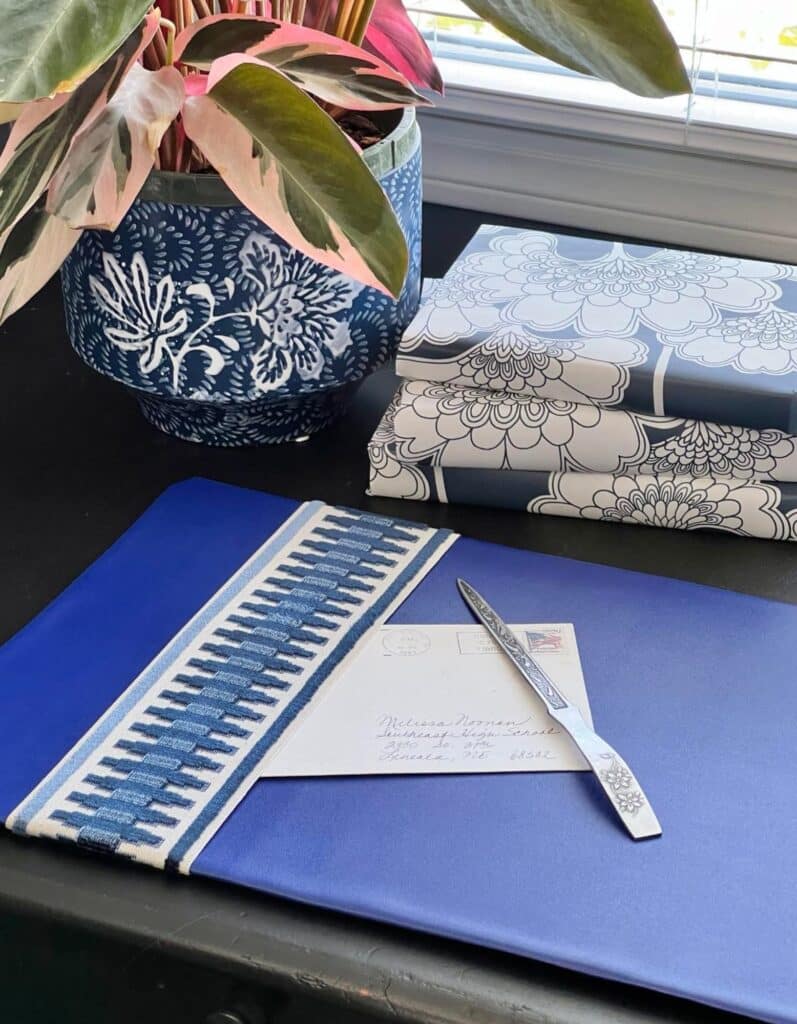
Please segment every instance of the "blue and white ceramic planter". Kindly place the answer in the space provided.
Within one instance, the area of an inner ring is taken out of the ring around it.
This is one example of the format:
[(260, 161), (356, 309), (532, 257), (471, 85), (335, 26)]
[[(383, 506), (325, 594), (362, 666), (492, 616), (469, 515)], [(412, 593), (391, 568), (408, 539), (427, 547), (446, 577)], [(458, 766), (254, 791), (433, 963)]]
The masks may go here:
[(410, 262), (406, 284), (397, 302), (296, 252), (237, 202), (216, 175), (154, 174), (116, 233), (86, 231), (61, 270), (68, 331), (74, 349), (93, 369), (125, 385), (136, 396), (145, 417), (159, 429), (183, 439), (217, 445), (263, 444), (298, 439), (320, 430), (341, 414), (360, 380), (390, 358), (418, 305), (420, 282), (421, 204), (421, 136), (411, 109), (388, 136), (364, 155), (393, 205), (408, 242)]

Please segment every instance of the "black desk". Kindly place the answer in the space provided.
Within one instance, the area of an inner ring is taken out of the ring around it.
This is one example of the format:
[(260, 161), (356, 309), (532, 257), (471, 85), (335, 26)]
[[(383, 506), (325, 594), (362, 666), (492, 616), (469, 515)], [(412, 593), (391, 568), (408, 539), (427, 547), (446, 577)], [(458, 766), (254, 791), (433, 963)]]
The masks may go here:
[[(297, 1024), (302, 1021), (346, 1024), (377, 1018), (443, 1024), (574, 1024), (741, 1020), (671, 999), (462, 945), (383, 927), (194, 879), (174, 878), (3, 834), (0, 838), (0, 971), (4, 1008), (0, 1020), (15, 1024), (62, 1022), (135, 1024)], [(365, 384), (348, 418), (307, 444), (247, 450), (214, 450), (174, 441), (150, 428), (121, 390), (84, 367), (65, 342), (57, 284), (0, 331), (0, 457), (5, 484), (0, 509), (0, 641), (13, 634), (118, 537), (161, 491), (173, 482), (198, 475), (273, 492), (377, 509), (507, 544), (702, 582), (797, 602), (797, 549), (785, 544), (530, 516), (517, 513), (366, 499), (366, 442), (391, 394), (395, 378), (383, 371)], [(433, 277), (442, 273), (483, 217), (435, 207), (427, 209), (425, 271)], [(239, 1018), (212, 1013), (237, 1008)]]

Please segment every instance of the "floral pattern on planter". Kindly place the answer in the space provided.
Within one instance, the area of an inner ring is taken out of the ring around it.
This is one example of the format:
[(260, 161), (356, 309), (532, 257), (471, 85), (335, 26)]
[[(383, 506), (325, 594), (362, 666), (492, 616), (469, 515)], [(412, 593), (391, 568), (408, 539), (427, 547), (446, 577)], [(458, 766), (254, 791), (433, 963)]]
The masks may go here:
[[(353, 391), (349, 387), (392, 357), (405, 327), (416, 311), (420, 287), (421, 197), (420, 141), (404, 163), (380, 179), (408, 240), (410, 260), (406, 283), (398, 301), (310, 260), (285, 243), (243, 207), (182, 205), (138, 199), (116, 233), (86, 232), (62, 268), (67, 327), (73, 347), (91, 367), (134, 390), (147, 418), (169, 434), (214, 444), (275, 442), (315, 432), (340, 414)], [(301, 412), (302, 397), (315, 399)], [(274, 414), (267, 413), (267, 402), (275, 402)]]
[(340, 406), (352, 397), (357, 385), (354, 383), (308, 395), (276, 401), (267, 399), (245, 404), (184, 401), (138, 394), (140, 409), (147, 421), (162, 431), (183, 440), (218, 446), (240, 446), (261, 444), (264, 434), (274, 443), (305, 438), (333, 423), (340, 416)]

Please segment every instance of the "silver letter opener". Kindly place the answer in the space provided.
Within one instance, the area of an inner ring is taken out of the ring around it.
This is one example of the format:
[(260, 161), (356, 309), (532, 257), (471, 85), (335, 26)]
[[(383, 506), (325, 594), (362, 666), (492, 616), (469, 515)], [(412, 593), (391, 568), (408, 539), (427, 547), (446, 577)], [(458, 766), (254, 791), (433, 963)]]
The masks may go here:
[(549, 714), (571, 737), (583, 755), (627, 830), (635, 840), (661, 835), (661, 827), (637, 780), (625, 762), (612, 747), (597, 735), (586, 723), (579, 710), (565, 699), (533, 657), (527, 652), (515, 635), (485, 600), (465, 580), (457, 579), (460, 593), (475, 616), (488, 631), (498, 646), (543, 701)]

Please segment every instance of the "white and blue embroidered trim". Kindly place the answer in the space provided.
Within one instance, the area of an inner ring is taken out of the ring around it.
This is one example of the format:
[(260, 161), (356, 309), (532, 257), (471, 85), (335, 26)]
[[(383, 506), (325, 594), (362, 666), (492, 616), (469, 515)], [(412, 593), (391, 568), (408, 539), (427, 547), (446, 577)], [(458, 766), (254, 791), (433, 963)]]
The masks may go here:
[(313, 502), (304, 504), (185, 626), (82, 739), (8, 818), (7, 825), (20, 833), (68, 840), (162, 868), (168, 866), (187, 873), (194, 859), (259, 776), (261, 758), (322, 685), (351, 657), (369, 630), (384, 621), (457, 537), (453, 533)]

